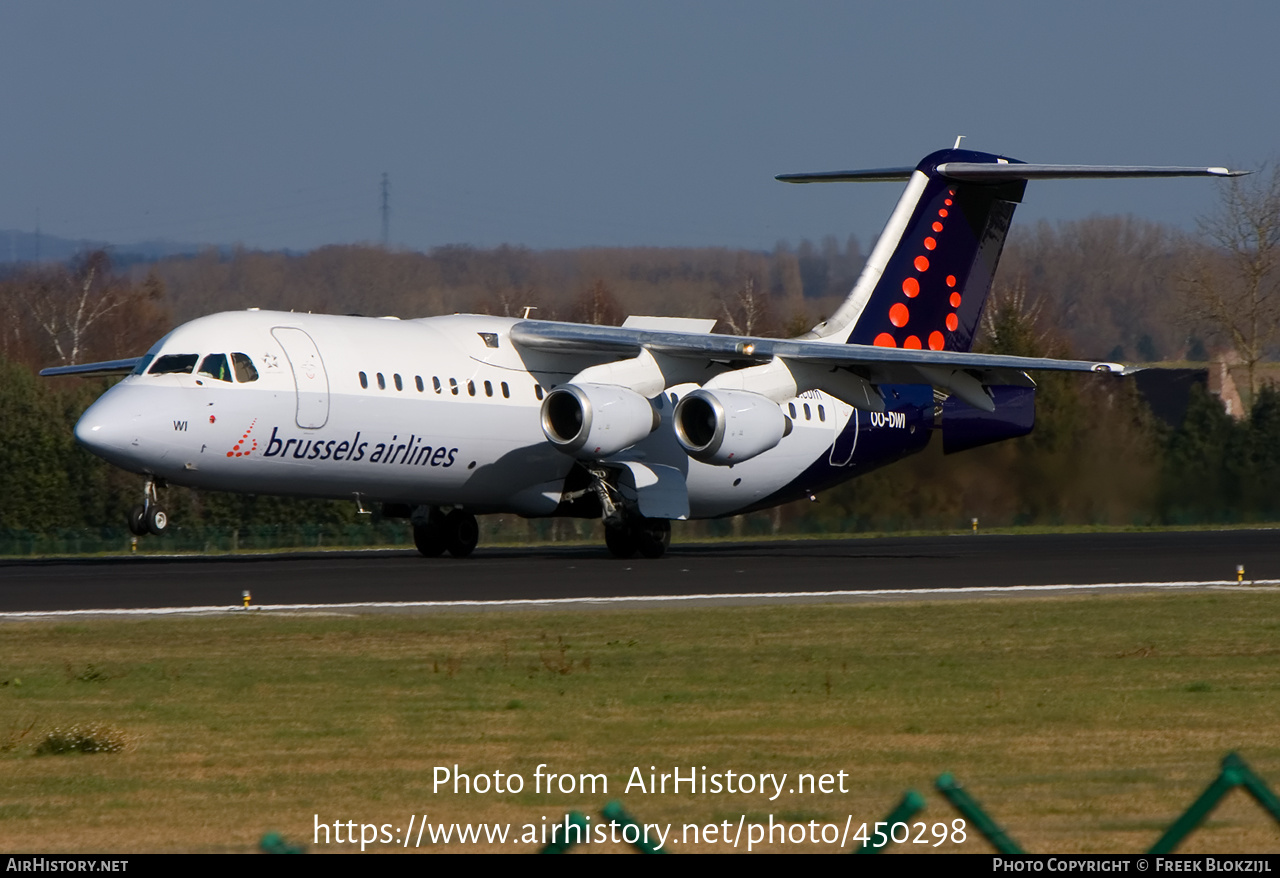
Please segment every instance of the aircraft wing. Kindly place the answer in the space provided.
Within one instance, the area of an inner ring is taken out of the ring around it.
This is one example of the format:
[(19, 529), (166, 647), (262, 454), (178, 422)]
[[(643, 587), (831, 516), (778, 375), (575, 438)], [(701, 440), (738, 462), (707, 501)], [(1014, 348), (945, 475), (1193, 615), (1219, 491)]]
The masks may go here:
[(45, 368), (40, 371), (39, 375), (43, 377), (49, 377), (69, 375), (88, 376), (126, 375), (132, 372), (141, 358), (132, 358), (119, 360)]
[[(955, 395), (977, 409), (990, 412), (995, 409), (988, 387), (996, 385), (1034, 386), (1027, 371), (1065, 371), (1124, 374), (1127, 368), (1119, 363), (1023, 357), (965, 352), (908, 349), (818, 341), (749, 337), (524, 320), (512, 326), (509, 336), (517, 346), (548, 353), (596, 356), (603, 362), (640, 358), (643, 353), (672, 359), (716, 364), (741, 378), (741, 389), (758, 389), (776, 401), (795, 395), (794, 391), (806, 388), (821, 389), (855, 407), (870, 411), (884, 411), (883, 401), (875, 384), (928, 384)], [(785, 371), (791, 383), (761, 380), (755, 371)], [(712, 380), (723, 386), (734, 383), (726, 374)], [(646, 395), (658, 385), (638, 386)]]
[(965, 352), (919, 350), (814, 341), (661, 331), (541, 321), (523, 321), (512, 326), (510, 337), (518, 346), (553, 353), (587, 354), (619, 359), (638, 356), (642, 350), (677, 358), (707, 359), (741, 367), (766, 363), (774, 358), (828, 367), (866, 367), (891, 380), (896, 371), (906, 383), (919, 379), (905, 371), (922, 366), (967, 370), (1066, 371), (1125, 374), (1124, 364), (1096, 361), (1051, 359)]

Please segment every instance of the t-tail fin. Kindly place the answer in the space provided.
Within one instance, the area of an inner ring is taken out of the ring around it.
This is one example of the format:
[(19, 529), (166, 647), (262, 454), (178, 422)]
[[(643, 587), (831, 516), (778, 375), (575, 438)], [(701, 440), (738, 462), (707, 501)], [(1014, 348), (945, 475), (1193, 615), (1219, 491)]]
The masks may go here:
[(876, 181), (904, 180), (908, 183), (850, 295), (831, 318), (815, 327), (808, 337), (850, 343), (905, 348), (960, 351), (970, 350), (1016, 205), (1021, 202), (1027, 179), (1193, 176), (1233, 176), (1241, 174), (1224, 168), (1036, 165), (1001, 156), (961, 149), (947, 149), (930, 154), (915, 167), (782, 175), (776, 179), (788, 182)]

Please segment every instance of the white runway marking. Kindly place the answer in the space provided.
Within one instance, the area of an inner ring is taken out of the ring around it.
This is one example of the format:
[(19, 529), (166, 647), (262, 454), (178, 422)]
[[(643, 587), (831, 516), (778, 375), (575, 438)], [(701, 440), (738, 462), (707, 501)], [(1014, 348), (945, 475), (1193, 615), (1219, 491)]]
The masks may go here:
[[(836, 600), (931, 596), (936, 597), (991, 596), (1061, 593), (1074, 591), (1220, 588), (1233, 590), (1280, 585), (1280, 580), (1254, 580), (1241, 583), (1232, 580), (1075, 584), (993, 587), (936, 588), (709, 594), (489, 600), (377, 602), (357, 602), (314, 604), (253, 604), (251, 611), (289, 612), (359, 610), (551, 608), (579, 606), (592, 607), (622, 604), (705, 603), (741, 602), (745, 601), (786, 602), (829, 599)], [(149, 616), (221, 614), (246, 612), (243, 606), (223, 606), (0, 612), (0, 621), (71, 616)]]

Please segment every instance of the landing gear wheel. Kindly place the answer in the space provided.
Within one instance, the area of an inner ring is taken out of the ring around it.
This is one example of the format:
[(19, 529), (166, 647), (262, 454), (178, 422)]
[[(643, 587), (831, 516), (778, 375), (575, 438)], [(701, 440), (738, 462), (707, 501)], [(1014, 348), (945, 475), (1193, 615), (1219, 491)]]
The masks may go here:
[(144, 505), (139, 504), (132, 509), (128, 516), (128, 528), (131, 533), (136, 536), (143, 536), (149, 533), (146, 517), (147, 510)]
[(637, 550), (636, 536), (631, 528), (614, 526), (605, 524), (605, 539), (606, 545), (613, 556), (620, 559), (628, 559), (634, 556)]
[(169, 522), (167, 513), (161, 506), (156, 505), (148, 508), (145, 515), (146, 525), (148, 532), (157, 536), (162, 535), (167, 529)]
[(425, 557), (438, 557), (446, 550), (446, 542), (441, 521), (433, 521), (427, 524), (414, 524), (413, 529), (414, 543), (420, 554)]
[(636, 545), (641, 555), (646, 558), (655, 559), (662, 557), (670, 543), (670, 521), (663, 519), (641, 519), (636, 526)]
[(454, 509), (446, 515), (443, 523), (446, 547), (450, 554), (456, 558), (464, 558), (470, 555), (476, 547), (479, 537), (479, 527), (475, 516), (460, 509)]

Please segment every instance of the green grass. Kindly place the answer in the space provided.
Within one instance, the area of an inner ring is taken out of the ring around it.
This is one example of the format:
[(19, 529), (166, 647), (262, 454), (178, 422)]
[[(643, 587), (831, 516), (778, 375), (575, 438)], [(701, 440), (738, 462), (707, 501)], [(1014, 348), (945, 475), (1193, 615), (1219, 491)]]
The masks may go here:
[[(565, 612), (291, 616), (255, 614), (184, 619), (6, 623), (0, 671), (0, 829), (4, 849), (49, 851), (248, 850), (268, 829), (310, 843), (314, 820), (404, 825), (411, 813), (443, 821), (542, 822), (574, 809), (597, 812), (607, 796), (533, 792), (534, 770), (607, 774), (610, 793), (642, 821), (705, 822), (771, 814), (844, 823), (881, 820), (909, 787), (928, 793), (924, 821), (955, 819), (930, 782), (950, 770), (1029, 851), (1117, 852), (1144, 850), (1211, 780), (1223, 755), (1237, 749), (1275, 789), (1280, 789), (1280, 594), (1245, 592), (866, 605)], [(847, 793), (768, 796), (623, 793), (635, 765), (645, 774), (706, 765), (709, 772), (847, 772)], [(1275, 851), (1280, 829), (1238, 792), (1184, 850)], [(529, 784), (517, 795), (433, 792), (433, 769), (456, 764), (466, 773), (520, 772)], [(35, 756), (36, 747), (57, 727), (107, 728), (129, 745), (120, 752)]]

